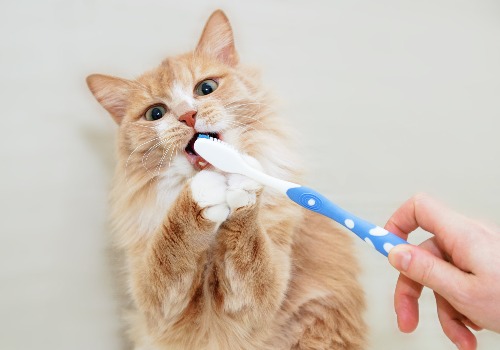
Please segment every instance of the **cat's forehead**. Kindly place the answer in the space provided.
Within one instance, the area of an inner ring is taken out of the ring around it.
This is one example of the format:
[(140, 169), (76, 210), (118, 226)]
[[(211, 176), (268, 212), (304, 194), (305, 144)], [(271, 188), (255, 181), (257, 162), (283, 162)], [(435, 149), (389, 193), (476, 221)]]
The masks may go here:
[(138, 79), (141, 84), (147, 86), (151, 93), (156, 95), (161, 94), (166, 94), (168, 95), (176, 89), (182, 88), (190, 90), (201, 80), (208, 78), (213, 78), (225, 74), (223, 67), (215, 62), (191, 55), (184, 55), (179, 57), (169, 58), (165, 60), (155, 69), (146, 73)]

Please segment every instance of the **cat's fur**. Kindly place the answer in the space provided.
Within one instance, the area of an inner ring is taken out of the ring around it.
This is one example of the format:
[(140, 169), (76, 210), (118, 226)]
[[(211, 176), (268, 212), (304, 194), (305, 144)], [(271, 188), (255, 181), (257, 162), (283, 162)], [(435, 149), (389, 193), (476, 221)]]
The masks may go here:
[[(305, 210), (276, 193), (240, 175), (223, 174), (210, 167), (203, 169), (189, 162), (184, 150), (195, 132), (216, 132), (226, 141), (250, 156), (249, 160), (269, 174), (280, 178), (298, 182), (298, 164), (289, 148), (293, 141), (284, 127), (286, 121), (277, 118), (269, 106), (270, 102), (254, 73), (241, 65), (234, 47), (232, 31), (226, 16), (217, 10), (208, 21), (196, 49), (190, 53), (167, 59), (157, 68), (132, 81), (101, 75), (90, 75), (87, 80), (91, 91), (119, 125), (118, 160), (112, 194), (112, 213), (116, 244), (126, 253), (129, 288), (135, 310), (130, 318), (130, 334), (137, 350), (168, 349), (239, 349), (252, 350), (275, 349), (364, 349), (366, 329), (362, 318), (364, 295), (357, 281), (358, 268), (350, 237), (328, 219)], [(193, 92), (198, 83), (208, 77), (218, 81), (219, 87), (210, 95), (198, 96)], [(159, 120), (147, 121), (143, 114), (154, 104), (166, 105), (167, 113)], [(193, 127), (178, 117), (195, 112), (195, 123)]]

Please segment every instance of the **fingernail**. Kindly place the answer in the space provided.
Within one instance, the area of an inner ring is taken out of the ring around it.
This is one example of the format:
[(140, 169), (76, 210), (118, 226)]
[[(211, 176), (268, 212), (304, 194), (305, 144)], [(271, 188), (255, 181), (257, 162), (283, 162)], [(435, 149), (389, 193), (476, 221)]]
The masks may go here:
[(404, 248), (400, 249), (397, 249), (398, 247), (397, 248), (392, 250), (390, 256), (390, 262), (394, 267), (400, 271), (407, 271), (409, 267), (411, 259), (411, 253), (405, 249)]

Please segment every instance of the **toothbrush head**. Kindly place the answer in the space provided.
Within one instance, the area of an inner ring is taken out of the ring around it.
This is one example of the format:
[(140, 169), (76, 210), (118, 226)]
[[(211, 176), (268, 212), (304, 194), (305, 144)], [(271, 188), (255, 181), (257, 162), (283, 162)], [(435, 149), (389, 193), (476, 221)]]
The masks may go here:
[(204, 134), (200, 134), (194, 144), (194, 149), (198, 154), (215, 167), (225, 172), (243, 174), (250, 168), (243, 158), (239, 151), (232, 146), (223, 141)]

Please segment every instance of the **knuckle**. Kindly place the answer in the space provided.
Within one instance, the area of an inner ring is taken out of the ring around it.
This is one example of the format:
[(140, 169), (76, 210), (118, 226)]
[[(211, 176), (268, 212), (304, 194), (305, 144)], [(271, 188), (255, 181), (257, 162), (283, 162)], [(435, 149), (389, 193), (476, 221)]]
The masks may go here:
[(434, 259), (428, 259), (423, 266), (421, 271), (420, 280), (422, 284), (428, 286), (430, 281), (431, 283), (432, 281), (435, 268), (435, 263)]
[(454, 295), (453, 296), (455, 303), (461, 308), (470, 307), (478, 298), (480, 293), (480, 289), (476, 286), (472, 286), (468, 283), (461, 283), (456, 286)]
[(419, 192), (414, 195), (413, 194), (412, 201), (416, 204), (414, 205), (421, 204), (428, 202), (431, 198), (432, 197), (428, 194), (424, 192)]

